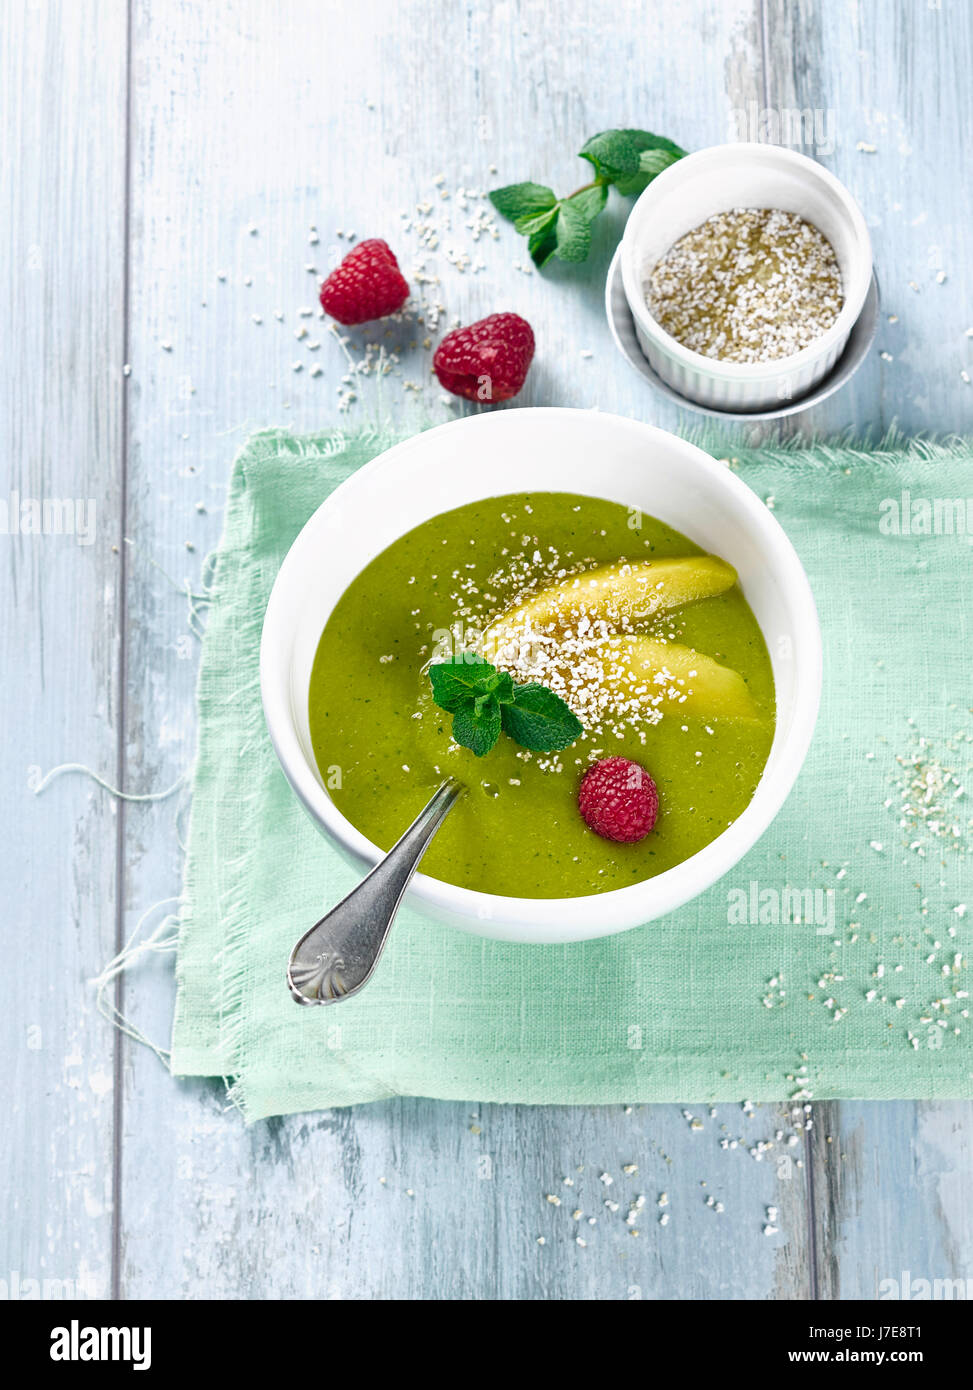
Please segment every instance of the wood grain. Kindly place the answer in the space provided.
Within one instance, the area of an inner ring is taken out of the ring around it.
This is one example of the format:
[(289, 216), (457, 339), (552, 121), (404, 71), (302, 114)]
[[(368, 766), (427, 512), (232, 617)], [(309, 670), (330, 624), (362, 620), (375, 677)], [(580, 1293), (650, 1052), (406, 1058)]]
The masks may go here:
[(117, 776), (120, 561), (117, 552), (122, 471), (122, 409), (126, 27), (123, 4), (0, 6), (0, 216), (3, 220), (2, 320), (8, 335), (0, 381), (0, 496), (6, 524), (19, 499), (66, 500), (94, 522), (90, 545), (68, 534), (0, 534), (4, 617), (0, 627), (3, 679), (2, 791), (5, 889), (0, 935), (5, 966), (0, 1026), (4, 1084), (4, 1189), (0, 1281), (36, 1281), (36, 1298), (46, 1279), (104, 1296), (111, 1287), (114, 1060), (118, 1039), (97, 1014), (88, 981), (115, 951), (116, 817), (111, 799), (81, 776), (64, 777), (37, 798), (31, 788), (53, 764), (78, 760)]
[[(876, 4), (847, 7), (768, 0), (766, 11), (770, 105), (829, 113), (835, 148), (828, 154), (809, 148), (851, 188), (866, 211), (882, 288), (883, 310), (876, 347), (846, 392), (855, 430), (969, 431), (973, 422), (973, 393), (959, 375), (970, 366), (970, 275), (964, 228), (973, 216), (973, 195), (955, 135), (973, 120), (971, 85), (963, 75), (973, 58), (970, 13), (956, 6), (901, 5), (891, 23), (888, 8)], [(973, 1105), (865, 1104), (847, 1103), (818, 1106), (813, 1148), (815, 1268), (821, 1297), (878, 1297), (882, 1279), (899, 1278), (904, 1269), (929, 1280), (968, 1277), (973, 1250), (968, 1211), (973, 1182), (973, 1156), (966, 1133), (973, 1118)], [(793, 428), (828, 430), (828, 409), (803, 415)]]
[[(185, 606), (140, 557), (151, 556), (180, 579), (217, 536), (228, 456), (251, 427), (280, 420), (308, 430), (333, 420), (344, 359), (300, 307), (316, 303), (312, 262), (322, 270), (343, 248), (335, 229), (383, 233), (415, 258), (415, 239), (397, 232), (400, 209), (439, 199), (438, 174), (449, 191), (529, 175), (582, 182), (573, 152), (593, 130), (638, 117), (700, 145), (727, 127), (725, 71), (731, 54), (735, 102), (755, 91), (753, 16), (745, 7), (714, 6), (677, 21), (677, 45), (661, 49), (629, 14), (636, 52), (622, 65), (617, 58), (627, 19), (605, 4), (572, 21), (563, 44), (549, 44), (549, 12), (537, 5), (491, 10), (408, 5), (368, 7), (339, 47), (329, 25), (308, 25), (301, 10), (227, 5), (216, 20), (193, 5), (137, 7), (134, 39), (133, 377), (129, 532), (135, 542), (130, 609), (142, 619), (129, 638), (129, 749), (159, 785), (170, 782), (192, 755), (192, 664), (173, 655), (185, 630)], [(666, 1295), (678, 1280), (702, 1296), (807, 1292), (806, 1213), (800, 1169), (781, 1195), (774, 1168), (740, 1154), (718, 1186), (726, 1211), (715, 1216), (700, 1185), (721, 1166), (714, 1121), (701, 1136), (673, 1109), (637, 1113), (493, 1107), (475, 1123), (469, 1107), (406, 1100), (347, 1114), (276, 1121), (267, 1133), (245, 1134), (221, 1113), (216, 1090), (174, 1088), (151, 1058), (135, 1052), (126, 1089), (123, 1291), (134, 1296), (158, 1292), (308, 1296), (543, 1297)], [(524, 402), (564, 401), (645, 410), (639, 379), (619, 371), (603, 317), (601, 285), (625, 209), (621, 202), (603, 229), (580, 294), (562, 267), (547, 279), (512, 269), (523, 253), (508, 231), (473, 243), (459, 215), (441, 239), (480, 255), (488, 269), (460, 275), (442, 255), (429, 257), (449, 316), (475, 317), (495, 307), (496, 285), (542, 331), (547, 347)], [(404, 349), (401, 377), (364, 382), (352, 422), (387, 415), (404, 427), (454, 414), (429, 376), (429, 351)], [(126, 861), (131, 909), (176, 890), (179, 861), (158, 851), (171, 835), (168, 807), (129, 812)], [(593, 1168), (611, 1172), (631, 1196), (643, 1191), (651, 1208), (639, 1238), (603, 1207), (605, 1190)], [(580, 1164), (586, 1167), (583, 1205), (599, 1222), (577, 1246), (571, 1189), (556, 1209), (544, 1197)], [(145, 1201), (145, 1172), (158, 1162), (183, 1175), (176, 1211)], [(157, 992), (132, 987), (133, 1009), (145, 1031), (164, 1029), (170, 1002), (159, 980)], [(678, 52), (694, 43), (699, 20), (708, 34), (695, 94), (680, 83)], [(295, 1258), (308, 1212), (323, 1196), (333, 1221), (315, 1224), (313, 1257)], [(692, 1253), (716, 1222), (736, 1234), (698, 1271)], [(789, 1212), (784, 1238), (761, 1235), (768, 1204)], [(456, 112), (469, 112), (460, 158), (449, 155)], [(659, 1228), (655, 1200), (668, 1186), (676, 1218)], [(610, 84), (585, 85), (583, 68), (618, 72)], [(304, 322), (322, 346), (312, 354), (293, 335)], [(750, 1124), (771, 1137), (777, 1122), (770, 1116)], [(638, 1179), (623, 1179), (621, 1164), (639, 1162)]]
[[(973, 98), (968, 77), (973, 41), (969, 9), (958, 5), (903, 4), (891, 7), (877, 3), (849, 6), (765, 0), (770, 105), (825, 113), (834, 149), (806, 148), (850, 187), (866, 213), (884, 302), (876, 348), (843, 396), (840, 415), (857, 433), (897, 426), (905, 432), (969, 432), (973, 423), (973, 391), (959, 373), (969, 368), (971, 281), (964, 231), (973, 212), (973, 196), (957, 134), (973, 120)], [(833, 430), (836, 422), (831, 402), (791, 426), (807, 432)]]
[[(530, 318), (542, 346), (520, 403), (593, 406), (685, 430), (699, 418), (653, 396), (615, 353), (602, 312), (603, 279), (628, 206), (614, 199), (597, 230), (590, 266), (525, 275), (523, 245), (506, 224), (473, 237), (482, 202), (459, 193), (531, 176), (566, 191), (584, 179), (574, 151), (599, 128), (646, 124), (694, 148), (732, 138), (751, 111), (820, 110), (834, 145), (803, 144), (858, 192), (872, 229), (887, 311), (898, 316), (852, 385), (788, 430), (973, 429), (973, 395), (958, 374), (970, 366), (963, 236), (972, 211), (964, 169), (973, 15), (960, 5), (697, 0), (446, 5), (420, 0), (269, 6), (257, 0), (103, 0), (103, 4), (4, 6), (3, 130), (20, 140), (0, 168), (14, 264), (7, 321), (25, 324), (24, 346), (0, 395), (9, 487), (98, 496), (98, 544), (8, 540), (15, 615), (0, 637), (15, 683), (3, 693), (19, 735), (3, 751), (14, 854), (29, 907), (2, 928), (14, 944), (55, 923), (60, 955), (40, 996), (24, 956), (0, 1029), (13, 1065), (18, 1124), (14, 1217), (3, 1231), (0, 1269), (32, 1270), (59, 1249), (125, 1297), (776, 1298), (875, 1296), (877, 1281), (906, 1267), (935, 1278), (969, 1273), (970, 1106), (820, 1106), (809, 1144), (783, 1111), (695, 1107), (528, 1108), (406, 1100), (243, 1127), (217, 1082), (174, 1083), (151, 1053), (109, 1033), (80, 986), (147, 909), (180, 889), (179, 800), (121, 808), (79, 783), (59, 782), (36, 803), (23, 792), (25, 763), (81, 758), (140, 790), (169, 786), (193, 759), (196, 648), (180, 586), (198, 581), (202, 556), (218, 542), (230, 458), (251, 429), (281, 422), (299, 430), (387, 420), (405, 431), (466, 409), (441, 398), (419, 330), (379, 339), (400, 357), (390, 375), (354, 378), (355, 404), (338, 415), (349, 364), (314, 312), (317, 279), (349, 247), (348, 231), (390, 239), (411, 279), (424, 262), (430, 342), (449, 324), (507, 306)], [(150, 1037), (166, 1039), (173, 1004), (169, 961), (144, 963), (126, 984), (126, 1009)], [(45, 1044), (33, 1053), (21, 1041), (35, 1014)], [(647, 1198), (633, 1237), (624, 1215), (638, 1193)], [(114, 1108), (109, 1086), (116, 1049), (124, 1082)], [(420, 245), (419, 222), (439, 229), (436, 249)], [(368, 335), (354, 332), (349, 349), (358, 361)], [(123, 410), (121, 353), (132, 363)], [(124, 563), (109, 547), (125, 532)]]

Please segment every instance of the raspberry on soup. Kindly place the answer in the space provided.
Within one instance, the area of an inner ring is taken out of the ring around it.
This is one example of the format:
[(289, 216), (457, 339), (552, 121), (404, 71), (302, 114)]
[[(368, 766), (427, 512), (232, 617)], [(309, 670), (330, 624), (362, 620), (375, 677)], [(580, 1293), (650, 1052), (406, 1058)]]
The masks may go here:
[(659, 800), (656, 786), (650, 775), (640, 764), (622, 757), (609, 757), (600, 760), (591, 766), (582, 780), (578, 795), (579, 810), (588, 827), (604, 838), (623, 843), (634, 843), (646, 837), (654, 827), (658, 816)]

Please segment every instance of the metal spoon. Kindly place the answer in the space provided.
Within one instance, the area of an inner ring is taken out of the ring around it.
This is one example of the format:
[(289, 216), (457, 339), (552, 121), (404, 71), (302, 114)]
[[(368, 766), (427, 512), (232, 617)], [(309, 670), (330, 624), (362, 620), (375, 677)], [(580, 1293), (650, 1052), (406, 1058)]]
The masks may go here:
[(383, 859), (368, 874), (358, 886), (301, 938), (290, 955), (286, 978), (292, 997), (300, 1004), (329, 1004), (350, 997), (364, 986), (374, 970), (407, 887), (425, 851), (463, 789), (462, 785), (450, 777), (437, 791), (420, 814)]

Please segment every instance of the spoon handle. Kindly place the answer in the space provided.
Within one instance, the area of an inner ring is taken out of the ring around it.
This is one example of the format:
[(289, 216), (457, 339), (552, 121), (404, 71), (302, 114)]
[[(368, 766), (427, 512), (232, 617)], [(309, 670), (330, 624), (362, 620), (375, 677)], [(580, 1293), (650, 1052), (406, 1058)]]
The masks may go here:
[(300, 1004), (329, 1004), (355, 994), (367, 982), (379, 958), (406, 889), (424, 853), (463, 788), (451, 777), (441, 786), (391, 850), (346, 897), (301, 938), (291, 954), (286, 975), (292, 997)]

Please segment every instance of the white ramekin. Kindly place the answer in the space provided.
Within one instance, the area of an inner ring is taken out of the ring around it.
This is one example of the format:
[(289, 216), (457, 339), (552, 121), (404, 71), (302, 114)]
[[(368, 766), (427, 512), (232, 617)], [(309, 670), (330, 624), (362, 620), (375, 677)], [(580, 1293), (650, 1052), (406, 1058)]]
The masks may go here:
[[(685, 157), (659, 175), (640, 196), (631, 212), (621, 243), (622, 275), (640, 346), (657, 374), (677, 392), (703, 405), (733, 411), (761, 410), (804, 395), (834, 366), (864, 305), (873, 270), (870, 237), (860, 208), (838, 179), (813, 160), (788, 149), (757, 143), (738, 143), (709, 148)], [(742, 207), (774, 208), (798, 214), (816, 226), (831, 241), (840, 267), (845, 304), (832, 328), (799, 353), (770, 363), (744, 364), (721, 362), (683, 347), (654, 320), (646, 305), (644, 283), (651, 268), (679, 238), (715, 214)]]
[(676, 436), (638, 422), (597, 412), (557, 408), (511, 409), (460, 419), (415, 436), (379, 456), (338, 487), (308, 521), (285, 558), (266, 610), (260, 657), (261, 692), (270, 735), (284, 771), (304, 807), (340, 850), (360, 865), (373, 865), (382, 854), (336, 809), (312, 756), (308, 711), (310, 674), (321, 632), (337, 600), (363, 567), (397, 538), (429, 518), (472, 501), (511, 492), (568, 491), (615, 501), (658, 517), (733, 564), (767, 642), (776, 684), (777, 726), (769, 758), (751, 804), (717, 839), (686, 861), (648, 881), (606, 893), (566, 899), (531, 899), (493, 895), (457, 887), (417, 872), (410, 889), (417, 906), (440, 919), (482, 935), (523, 942), (569, 942), (611, 934), (667, 914), (696, 896), (734, 866), (768, 827), (787, 796), (804, 759), (816, 720), (821, 682), (821, 637), (812, 593), (798, 556), (772, 513), (730, 469)]

